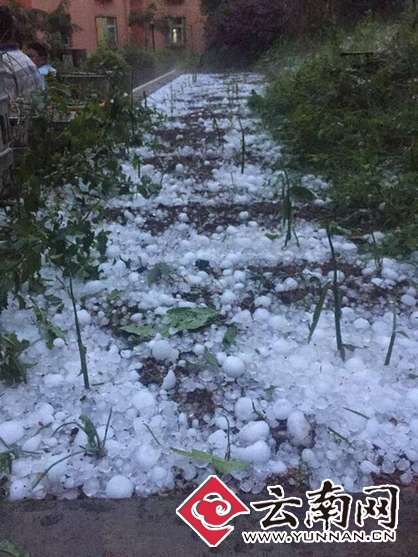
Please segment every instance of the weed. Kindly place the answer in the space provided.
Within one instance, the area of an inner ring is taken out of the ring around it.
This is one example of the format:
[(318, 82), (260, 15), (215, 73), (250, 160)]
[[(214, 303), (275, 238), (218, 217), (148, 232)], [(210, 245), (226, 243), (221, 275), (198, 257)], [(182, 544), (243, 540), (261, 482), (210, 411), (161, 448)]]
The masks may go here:
[(4, 474), (8, 475), (12, 473), (12, 465), (14, 460), (27, 456), (36, 455), (37, 453), (30, 451), (25, 451), (15, 444), (11, 445), (7, 444), (4, 439), (0, 438), (0, 442), (7, 450), (0, 452), (0, 474)]
[(26, 382), (27, 370), (33, 366), (33, 364), (26, 363), (21, 360), (22, 354), (30, 345), (29, 341), (25, 340), (19, 341), (15, 333), (0, 335), (0, 380), (10, 385)]
[(327, 294), (331, 286), (331, 282), (327, 282), (322, 288), (319, 300), (315, 308), (312, 322), (309, 328), (309, 334), (308, 343), (310, 343), (319, 321), (324, 305)]
[(88, 416), (82, 415), (79, 422), (75, 421), (65, 423), (58, 427), (53, 433), (53, 436), (62, 429), (70, 425), (75, 426), (86, 434), (87, 438), (87, 445), (84, 447), (80, 447), (84, 450), (72, 453), (54, 462), (40, 475), (32, 486), (33, 490), (42, 481), (55, 466), (75, 456), (82, 454), (100, 459), (106, 457), (106, 443), (112, 415), (112, 410), (111, 408), (107, 420), (103, 440), (98, 433), (96, 427), (92, 421)]

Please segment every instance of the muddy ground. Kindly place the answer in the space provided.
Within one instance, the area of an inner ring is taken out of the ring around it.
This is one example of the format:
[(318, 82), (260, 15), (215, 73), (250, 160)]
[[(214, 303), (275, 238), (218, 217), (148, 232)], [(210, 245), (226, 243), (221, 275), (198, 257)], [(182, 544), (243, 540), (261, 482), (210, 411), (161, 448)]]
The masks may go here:
[[(175, 509), (189, 493), (172, 496), (118, 501), (100, 500), (48, 501), (0, 504), (0, 540), (7, 539), (16, 543), (33, 557), (158, 557), (226, 555), (237, 555), (295, 557), (418, 557), (418, 494), (404, 491), (401, 498), (398, 538), (397, 543), (373, 544), (282, 545), (246, 546), (242, 541), (241, 530), (259, 530), (258, 520), (262, 515), (239, 516), (233, 523), (236, 531), (217, 549), (205, 548), (203, 542), (175, 515)], [(248, 503), (250, 499), (242, 497)]]

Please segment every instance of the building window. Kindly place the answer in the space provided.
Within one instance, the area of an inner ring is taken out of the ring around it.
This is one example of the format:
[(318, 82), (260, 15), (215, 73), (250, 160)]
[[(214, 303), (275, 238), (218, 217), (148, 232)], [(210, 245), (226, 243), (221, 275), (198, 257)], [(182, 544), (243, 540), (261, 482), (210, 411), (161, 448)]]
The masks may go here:
[(118, 44), (118, 42), (117, 17), (105, 17), (101, 16), (96, 18), (97, 40), (98, 44), (104, 44), (111, 47), (116, 47)]
[(186, 43), (186, 19), (183, 17), (177, 17), (173, 18), (170, 18), (169, 41), (172, 46), (184, 46)]

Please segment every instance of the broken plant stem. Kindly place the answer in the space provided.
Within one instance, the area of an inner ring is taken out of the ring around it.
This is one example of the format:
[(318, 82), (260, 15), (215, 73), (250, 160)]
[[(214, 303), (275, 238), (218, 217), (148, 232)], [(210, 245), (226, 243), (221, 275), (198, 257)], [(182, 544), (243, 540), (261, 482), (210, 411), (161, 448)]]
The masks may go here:
[(394, 346), (395, 344), (397, 332), (397, 316), (395, 308), (393, 311), (393, 319), (392, 332), (388, 349), (386, 356), (384, 365), (389, 366), (390, 364)]
[(282, 212), (282, 223), (285, 228), (286, 226), (286, 234), (284, 247), (286, 248), (292, 237), (293, 216), (290, 181), (289, 177), (286, 171), (284, 171), (285, 180), (283, 185), (282, 196), (283, 207)]
[(241, 134), (241, 174), (244, 174), (245, 170), (246, 156), (246, 143), (245, 130), (242, 123), (241, 117), (239, 114), (238, 118)]
[(89, 377), (87, 363), (87, 359), (86, 355), (87, 351), (82, 339), (80, 325), (78, 317), (76, 303), (73, 288), (72, 275), (69, 278), (69, 293), (71, 298), (74, 316), (76, 331), (78, 348), (79, 350), (81, 370), (80, 374), (83, 374), (84, 386), (88, 391), (90, 388)]
[(341, 295), (338, 282), (338, 270), (337, 261), (335, 253), (334, 246), (332, 240), (331, 231), (329, 225), (327, 227), (327, 235), (330, 247), (331, 253), (331, 258), (333, 269), (333, 280), (332, 287), (334, 298), (334, 312), (335, 324), (337, 347), (340, 353), (342, 360), (345, 361), (345, 348), (342, 340), (341, 325)]

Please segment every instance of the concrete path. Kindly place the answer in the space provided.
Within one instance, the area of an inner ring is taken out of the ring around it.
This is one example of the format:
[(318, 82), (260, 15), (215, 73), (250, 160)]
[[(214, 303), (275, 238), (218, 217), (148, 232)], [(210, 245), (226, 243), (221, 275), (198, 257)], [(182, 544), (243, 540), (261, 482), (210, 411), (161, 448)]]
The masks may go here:
[(136, 100), (140, 100), (146, 95), (147, 97), (175, 79), (179, 76), (181, 72), (177, 70), (173, 70), (148, 82), (133, 89), (133, 98)]

